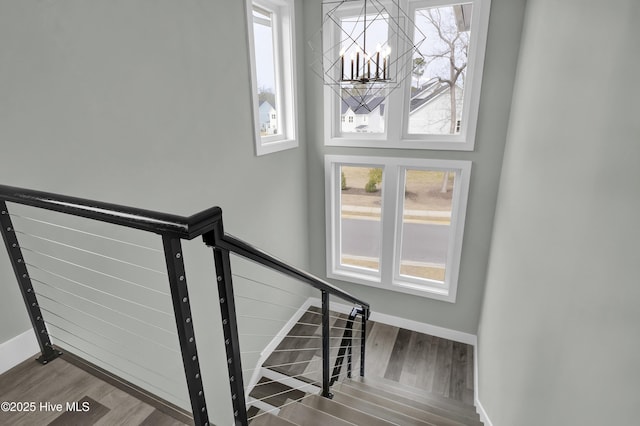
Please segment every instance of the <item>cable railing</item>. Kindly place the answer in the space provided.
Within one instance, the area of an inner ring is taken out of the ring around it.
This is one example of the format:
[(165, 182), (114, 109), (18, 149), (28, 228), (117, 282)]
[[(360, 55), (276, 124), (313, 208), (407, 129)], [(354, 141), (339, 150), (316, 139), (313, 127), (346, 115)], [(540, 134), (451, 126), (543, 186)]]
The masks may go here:
[[(47, 364), (65, 352), (97, 365), (112, 375), (178, 407), (190, 406), (194, 425), (209, 425), (201, 368), (196, 342), (181, 241), (202, 236), (205, 245), (213, 249), (219, 303), (234, 421), (236, 425), (244, 425), (261, 416), (278, 412), (282, 408), (317, 393), (331, 399), (330, 387), (338, 380), (351, 376), (353, 365), (359, 365), (359, 375), (364, 375), (366, 325), (370, 310), (367, 303), (308, 273), (292, 266), (224, 232), (221, 209), (216, 207), (185, 217), (68, 196), (0, 185), (0, 222), (3, 239), (41, 351), (38, 361)], [(176, 376), (183, 377), (183, 387), (176, 385)]]

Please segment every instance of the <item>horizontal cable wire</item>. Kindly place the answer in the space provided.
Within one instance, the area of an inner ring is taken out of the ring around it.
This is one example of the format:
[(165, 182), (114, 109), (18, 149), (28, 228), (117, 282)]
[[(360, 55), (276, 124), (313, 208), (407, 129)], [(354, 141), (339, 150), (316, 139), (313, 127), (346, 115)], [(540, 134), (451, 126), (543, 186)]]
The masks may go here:
[(33, 238), (38, 239), (69, 248), (89, 254), (93, 255), (124, 264), (159, 274), (165, 276), (167, 275), (166, 271), (161, 271), (151, 268), (140, 265), (120, 259), (112, 257), (85, 249), (40, 236), (16, 230), (15, 232), (19, 234), (27, 236)]
[[(346, 316), (345, 317), (341, 316), (331, 315), (329, 315), (329, 318), (331, 318), (343, 320), (347, 320), (348, 318), (348, 314), (341, 314)], [(322, 312), (317, 312), (310, 310), (308, 310), (304, 313), (307, 313), (317, 315), (322, 315)], [(355, 319), (354, 320), (355, 322)]]
[(235, 297), (254, 301), (272, 305), (287, 308), (292, 310), (297, 311), (301, 308), (299, 307), (293, 307), (289, 305), (280, 304), (263, 300), (237, 294), (236, 293)]
[[(323, 370), (313, 370), (315, 371), (306, 372), (292, 376), (287, 376), (284, 380), (292, 379), (306, 375), (309, 375), (317, 373)], [(267, 384), (276, 383), (282, 383), (278, 380), (274, 379), (269, 379), (268, 381), (257, 383), (253, 386), (253, 388)]]
[[(239, 336), (262, 337), (276, 337), (297, 338), (320, 339), (324, 336), (318, 336), (314, 335), (310, 336), (304, 336), (278, 335), (262, 334), (240, 333)], [(330, 336), (329, 339), (334, 339), (343, 338), (343, 336)], [(362, 338), (354, 336), (350, 338), (353, 340), (359, 340)]]
[[(132, 332), (124, 328), (97, 317), (94, 318), (112, 326), (116, 328), (126, 332), (137, 338), (141, 338), (164, 348), (176, 354), (180, 354), (180, 351), (160, 343), (148, 338)], [(117, 344), (121, 344), (122, 342), (117, 341), (99, 333), (75, 323), (68, 319), (42, 306), (38, 306), (41, 310), (64, 320), (76, 326), (85, 330), (96, 334), (108, 340), (110, 340)], [(38, 296), (42, 296), (39, 293)]]
[[(117, 367), (110, 363), (101, 359), (93, 354), (91, 354), (84, 350), (58, 337), (51, 335), (56, 340), (58, 340), (66, 345), (95, 359), (104, 364), (109, 366), (114, 369), (122, 373), (130, 375), (139, 381), (155, 389), (168, 394), (187, 405), (189, 406), (190, 402), (169, 392), (138, 377)], [(115, 379), (119, 379), (117, 376)]]
[[(174, 382), (174, 378), (170, 378), (161, 373), (151, 369), (116, 352), (110, 350), (87, 339), (62, 327), (50, 322), (46, 322), (48, 326), (53, 326), (61, 331), (73, 336), (78, 339), (84, 342), (92, 345), (99, 349), (104, 351), (118, 358), (149, 372), (169, 381), (170, 382)], [(50, 333), (48, 334), (55, 339), (59, 339), (54, 334)]]
[(275, 368), (287, 366), (313, 362), (322, 361), (322, 360), (323, 359), (319, 358), (315, 360), (298, 361), (289, 363), (285, 363), (276, 365), (269, 365), (251, 368), (249, 369), (243, 369), (242, 371), (244, 372), (251, 371), (255, 370), (259, 368)]
[[(287, 322), (290, 320), (284, 319), (277, 319), (246, 315), (237, 315), (237, 317), (256, 319), (278, 322)], [(323, 324), (319, 323), (313, 323), (297, 322), (293, 325), (299, 325), (319, 327)], [(354, 330), (354, 328), (349, 329), (349, 328), (344, 327), (330, 326), (331, 329), (340, 330)]]
[(254, 279), (238, 274), (234, 273), (233, 276), (237, 278), (241, 278), (262, 285), (278, 290), (283, 292), (288, 293), (301, 298), (307, 299), (308, 297), (309, 296), (304, 296), (289, 290), (284, 289), (271, 284), (270, 284)]
[(10, 215), (11, 217), (23, 219), (67, 230), (111, 241), (135, 247), (140, 248), (159, 253), (163, 253), (163, 250), (153, 248), (138, 244), (117, 239), (97, 234), (92, 233), (74, 228), (61, 225), (29, 217), (11, 213)]
[(300, 391), (300, 392), (309, 393), (302, 390), (306, 387), (319, 387), (317, 386), (309, 383), (296, 388), (291, 388), (287, 390), (281, 391), (277, 393), (260, 398), (254, 398), (252, 397), (253, 402), (263, 402), (267, 399), (291, 392)]
[(284, 407), (294, 403), (299, 402), (316, 394), (309, 394), (305, 396), (294, 400), (284, 404), (279, 407), (274, 408), (255, 415), (247, 419), (250, 421), (255, 419), (265, 414), (267, 414), (281, 409)]
[[(311, 348), (289, 349), (278, 349), (271, 352), (271, 353), (284, 352), (306, 351), (315, 350), (319, 350), (323, 347), (319, 346), (317, 347)], [(255, 351), (242, 351), (241, 354), (251, 354), (260, 353), (264, 351), (265, 350), (257, 350)], [(342, 346), (330, 346), (329, 349), (339, 349), (342, 347), (346, 347), (349, 345), (344, 345)]]
[[(238, 298), (250, 300), (263, 303), (272, 305), (286, 308), (297, 311), (302, 307), (295, 307), (288, 305), (281, 304), (264, 300), (238, 294), (236, 294), (235, 297)], [(347, 317), (329, 315), (329, 317), (337, 319), (346, 320), (348, 319), (348, 315), (344, 313)], [(322, 312), (316, 312), (309, 310), (304, 312), (316, 315), (322, 315)]]
[[(138, 287), (163, 295), (168, 296), (168, 293), (149, 287), (118, 277), (81, 265), (41, 252), (25, 247), (21, 247), (21, 249), (29, 252), (61, 262), (67, 264), (71, 265), (80, 269), (86, 270), (109, 278), (129, 284)], [(40, 268), (41, 270), (45, 269)]]
[[(35, 281), (66, 293), (101, 307), (121, 315), (139, 322), (150, 327), (152, 327), (169, 334), (175, 336), (177, 332), (170, 331), (156, 325), (152, 324), (140, 319), (106, 306), (86, 298), (74, 294), (50, 285), (38, 280), (32, 279), (32, 281)], [(43, 294), (39, 292), (34, 292), (38, 297), (42, 297), (49, 300), (61, 305), (67, 308), (75, 310), (86, 315), (97, 319), (106, 322), (98, 317), (97, 317), (82, 310), (71, 306), (56, 300)]]
[[(132, 304), (170, 317), (174, 317), (172, 315), (164, 311), (127, 299), (93, 287), (83, 283), (71, 279), (40, 267), (25, 262), (25, 264), (33, 268), (52, 275), (64, 280), (72, 283), (92, 290), (103, 294)], [(43, 282), (33, 278), (31, 278), (32, 281)], [(59, 288), (51, 285), (50, 286), (57, 288)]]

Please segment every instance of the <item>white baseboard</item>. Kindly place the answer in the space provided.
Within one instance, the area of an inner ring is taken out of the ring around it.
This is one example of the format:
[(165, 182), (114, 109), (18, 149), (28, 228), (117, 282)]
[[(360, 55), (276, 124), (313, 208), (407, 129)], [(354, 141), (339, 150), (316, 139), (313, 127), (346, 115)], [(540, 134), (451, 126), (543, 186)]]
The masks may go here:
[(476, 400), (476, 410), (479, 416), (482, 423), (486, 426), (493, 426), (493, 424), (489, 418), (484, 408), (479, 400)]
[[(375, 311), (371, 313), (370, 320), (418, 332), (454, 341), (471, 345), (475, 347), (477, 340), (475, 335), (412, 320), (381, 313)], [(330, 309), (342, 313), (349, 314), (353, 306), (340, 303), (330, 302)], [(321, 303), (320, 298), (310, 298), (312, 306), (320, 307)]]
[(262, 366), (264, 363), (272, 353), (284, 339), (299, 320), (313, 303), (311, 298), (306, 300), (274, 337), (261, 353), (259, 358), (254, 368), (252, 376), (246, 386), (246, 392), (245, 397), (248, 402), (249, 399), (249, 395), (262, 376)]
[(23, 333), (1, 344), (0, 345), (0, 374), (4, 373), (20, 363), (31, 357), (33, 357), (40, 352), (40, 349), (33, 330), (29, 329)]
[(485, 426), (494, 426), (490, 419), (483, 406), (479, 398), (479, 384), (478, 361), (478, 357), (477, 344), (474, 347), (474, 404), (481, 421), (483, 422)]

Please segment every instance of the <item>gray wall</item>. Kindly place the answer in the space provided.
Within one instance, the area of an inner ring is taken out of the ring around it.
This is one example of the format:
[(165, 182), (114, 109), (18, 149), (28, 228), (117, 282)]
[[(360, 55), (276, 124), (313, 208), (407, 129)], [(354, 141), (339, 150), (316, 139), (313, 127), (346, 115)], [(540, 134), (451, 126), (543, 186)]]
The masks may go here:
[[(326, 276), (325, 255), (324, 154), (397, 156), (428, 158), (449, 158), (473, 161), (473, 166), (457, 296), (457, 302), (453, 304), (339, 281), (333, 281), (339, 286), (370, 301), (372, 310), (469, 333), (476, 334), (484, 285), (494, 212), (506, 133), (525, 0), (493, 0), (491, 11), (475, 152), (453, 152), (412, 150), (341, 148), (324, 146), (323, 124), (322, 84), (317, 78), (307, 77), (307, 119), (311, 260), (312, 273)], [(313, 8), (309, 5), (305, 10), (306, 38), (310, 39), (319, 26), (321, 18), (320, 2), (315, 0)], [(307, 64), (313, 59), (308, 56)]]
[[(0, 183), (40, 189), (186, 215), (216, 204), (224, 209), (226, 230), (302, 267), (308, 267), (306, 156), (304, 139), (300, 148), (258, 158), (254, 155), (244, 2), (235, 0), (217, 1), (80, 1), (64, 0), (53, 2), (25, 0), (0, 2)], [(201, 358), (206, 360), (203, 373), (215, 423), (231, 423), (217, 310), (210, 306), (216, 300), (211, 252), (198, 240), (187, 244), (185, 249), (197, 335), (201, 344)], [(0, 343), (28, 329), (29, 325), (8, 263), (3, 255), (0, 261)], [(300, 134), (304, 138), (304, 102), (300, 102)], [(303, 73), (299, 73), (300, 89), (304, 86)], [(303, 44), (299, 43), (299, 57), (303, 57)]]
[(636, 424), (640, 395), (637, 387), (640, 377), (638, 366), (640, 310), (640, 260), (639, 193), (640, 123), (637, 116), (640, 109), (640, 63), (638, 52), (640, 5), (636, 0), (618, 0), (607, 2), (571, 0), (528, 0), (495, 223), (485, 296), (479, 330), (479, 398), (495, 426)]

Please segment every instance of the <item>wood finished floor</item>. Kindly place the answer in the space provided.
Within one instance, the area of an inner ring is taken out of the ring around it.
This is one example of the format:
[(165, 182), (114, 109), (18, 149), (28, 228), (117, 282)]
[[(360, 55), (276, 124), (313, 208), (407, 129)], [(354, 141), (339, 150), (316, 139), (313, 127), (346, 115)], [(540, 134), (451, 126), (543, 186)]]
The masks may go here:
[[(473, 405), (473, 346), (380, 323), (369, 321), (367, 325), (366, 372), (367, 377), (379, 377), (416, 389)], [(320, 381), (321, 356), (320, 339), (321, 334), (319, 308), (310, 308), (292, 329), (288, 336), (308, 336), (308, 339), (296, 337), (286, 337), (274, 352), (263, 365), (290, 376), (302, 375), (315, 381)], [(331, 312), (331, 337), (341, 336), (346, 323), (347, 315)], [(354, 375), (359, 371), (359, 343), (357, 343), (353, 353)], [(340, 340), (332, 338), (331, 364), (333, 367)], [(360, 322), (354, 325), (354, 336), (360, 336)], [(304, 349), (300, 351), (288, 351), (291, 349)]]
[[(0, 376), (0, 401), (35, 402), (38, 408), (35, 412), (0, 412), (0, 425), (24, 426), (69, 426), (73, 425), (84, 426), (105, 426), (120, 425), (143, 426), (181, 426), (185, 425), (151, 406), (65, 361), (63, 356), (46, 365), (41, 365), (32, 359), (26, 361)], [(80, 408), (85, 401), (90, 409), (85, 412), (62, 411), (64, 412), (39, 410), (40, 403), (64, 404), (79, 401)]]

